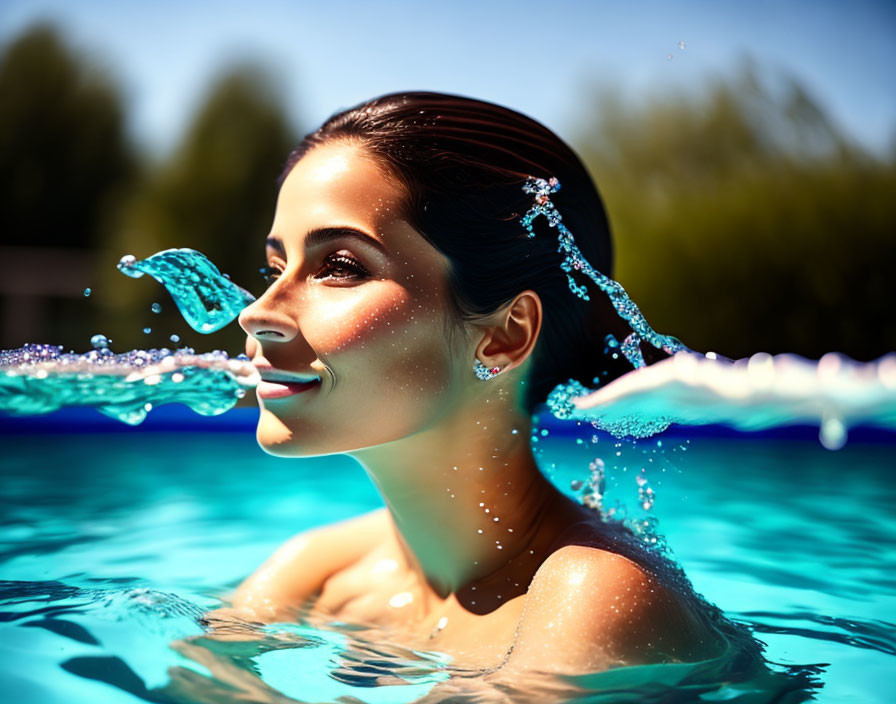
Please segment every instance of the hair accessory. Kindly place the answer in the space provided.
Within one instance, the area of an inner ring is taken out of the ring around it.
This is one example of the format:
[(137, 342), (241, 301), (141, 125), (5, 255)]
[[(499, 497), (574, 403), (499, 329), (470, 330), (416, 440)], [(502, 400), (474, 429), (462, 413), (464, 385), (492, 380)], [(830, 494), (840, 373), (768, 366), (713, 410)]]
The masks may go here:
[(680, 351), (688, 351), (687, 347), (674, 337), (658, 334), (651, 328), (637, 306), (628, 296), (620, 284), (595, 270), (584, 257), (575, 243), (572, 233), (565, 227), (560, 214), (550, 199), (550, 195), (560, 190), (561, 186), (556, 176), (546, 179), (529, 176), (522, 188), (524, 192), (535, 195), (535, 203), (523, 216), (521, 221), (530, 239), (535, 237), (533, 222), (540, 214), (545, 217), (550, 227), (556, 228), (558, 232), (558, 252), (564, 256), (560, 267), (566, 274), (570, 289), (575, 295), (585, 301), (591, 300), (584, 284), (577, 284), (573, 277), (574, 271), (584, 274), (608, 295), (618, 315), (627, 322), (632, 331), (621, 344), (621, 351), (634, 368), (645, 366), (640, 344), (642, 340), (671, 355)]
[(495, 377), (500, 372), (500, 368), (496, 366), (491, 368), (486, 367), (479, 359), (476, 359), (474, 363), (474, 372), (477, 378), (483, 381), (487, 381)]

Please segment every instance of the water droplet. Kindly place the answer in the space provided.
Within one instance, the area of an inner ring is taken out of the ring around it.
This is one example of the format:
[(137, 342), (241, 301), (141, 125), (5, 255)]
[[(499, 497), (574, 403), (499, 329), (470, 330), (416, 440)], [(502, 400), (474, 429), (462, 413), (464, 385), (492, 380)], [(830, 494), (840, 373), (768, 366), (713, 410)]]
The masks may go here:
[(582, 488), (583, 484), (584, 483), (580, 480), (572, 480), (570, 484), (570, 488), (574, 491), (578, 491)]
[(83, 294), (85, 297), (89, 297), (93, 291), (89, 287), (84, 289)]
[(176, 334), (172, 334), (169, 338), (171, 342), (175, 343), (175, 344), (180, 342), (180, 336)]
[(137, 259), (132, 255), (124, 255), (118, 262), (117, 267), (121, 272), (133, 278), (140, 278), (145, 273), (133, 267), (137, 263)]
[(841, 449), (846, 444), (847, 436), (847, 430), (845, 425), (840, 417), (832, 416), (826, 416), (822, 421), (819, 432), (819, 439), (823, 447), (832, 451)]
[(101, 334), (97, 334), (92, 337), (90, 341), (93, 348), (97, 350), (104, 349), (108, 348), (110, 341), (105, 335)]
[(151, 333), (151, 328), (149, 327), (144, 327), (143, 329), (143, 333), (146, 334), (147, 334)]
[(152, 303), (151, 308), (152, 312), (157, 314), (161, 312), (162, 308), (161, 304), (157, 302), (153, 302), (155, 303)]

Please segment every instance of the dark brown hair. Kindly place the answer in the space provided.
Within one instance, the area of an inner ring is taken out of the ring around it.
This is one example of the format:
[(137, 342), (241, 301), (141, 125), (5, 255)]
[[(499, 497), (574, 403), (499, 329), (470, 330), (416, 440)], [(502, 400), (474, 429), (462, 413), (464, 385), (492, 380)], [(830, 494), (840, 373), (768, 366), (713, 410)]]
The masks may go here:
[(588, 283), (591, 302), (584, 302), (570, 291), (558, 251), (557, 231), (540, 218), (535, 220), (536, 238), (529, 238), (519, 219), (535, 202), (521, 187), (529, 176), (560, 179), (561, 190), (550, 196), (587, 260), (605, 275), (612, 276), (612, 247), (608, 221), (600, 195), (580, 159), (559, 137), (535, 120), (495, 104), (459, 96), (430, 92), (401, 92), (382, 96), (333, 115), (317, 130), (307, 135), (288, 159), (280, 184), (298, 160), (316, 146), (339, 139), (357, 141), (406, 188), (403, 218), (452, 263), (450, 286), (457, 319), (467, 320), (493, 312), (524, 290), (533, 289), (543, 302), (544, 318), (525, 395), (526, 408), (531, 412), (557, 384), (574, 378), (589, 388), (631, 369), (623, 359), (604, 355), (604, 338), (610, 333), (624, 337), (628, 331), (598, 287)]

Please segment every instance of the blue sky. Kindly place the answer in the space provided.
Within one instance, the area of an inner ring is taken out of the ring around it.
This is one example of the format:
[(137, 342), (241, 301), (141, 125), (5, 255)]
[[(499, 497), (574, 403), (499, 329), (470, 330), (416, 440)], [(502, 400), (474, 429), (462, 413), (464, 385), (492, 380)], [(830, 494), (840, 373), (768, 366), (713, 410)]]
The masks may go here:
[(768, 69), (786, 71), (800, 78), (841, 127), (871, 150), (891, 150), (896, 131), (896, 2), (870, 2), (730, 0), (617, 2), (554, 0), (550, 2), (466, 0), (435, 5), (422, 2), (303, 2), (282, 0), (177, 2), (169, 0), (151, 2), (83, 0), (0, 0), (0, 42), (6, 42), (38, 18), (54, 19), (76, 46), (107, 66), (125, 87), (136, 137), (151, 150), (165, 150), (177, 141), (189, 116), (202, 99), (210, 78), (225, 65), (249, 57), (276, 71), (285, 104), (300, 128), (311, 128), (338, 109), (382, 93), (405, 89), (427, 89), (466, 94), (500, 103), (534, 116), (568, 139), (574, 139), (576, 125), (585, 119), (582, 89), (590, 81), (618, 83), (633, 100), (667, 88), (699, 87), (707, 74), (729, 72), (746, 53)]

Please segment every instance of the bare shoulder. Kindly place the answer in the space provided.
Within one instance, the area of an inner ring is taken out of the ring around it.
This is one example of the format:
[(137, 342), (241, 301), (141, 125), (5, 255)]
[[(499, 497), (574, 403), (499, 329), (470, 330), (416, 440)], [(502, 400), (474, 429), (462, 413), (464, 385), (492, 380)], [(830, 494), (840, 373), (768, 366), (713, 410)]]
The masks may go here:
[(628, 558), (603, 549), (581, 545), (566, 545), (552, 553), (539, 568), (531, 583), (513, 649), (505, 665), (509, 669), (535, 669), (567, 673), (595, 671), (618, 665), (679, 660), (700, 659), (705, 648), (707, 636), (685, 604), (655, 576)]
[(303, 531), (287, 540), (251, 575), (237, 589), (232, 600), (234, 608), (253, 614), (258, 618), (275, 617), (279, 610), (296, 606), (315, 594), (330, 575), (354, 563), (383, 541), (389, 534), (389, 516), (385, 507), (349, 519)]

